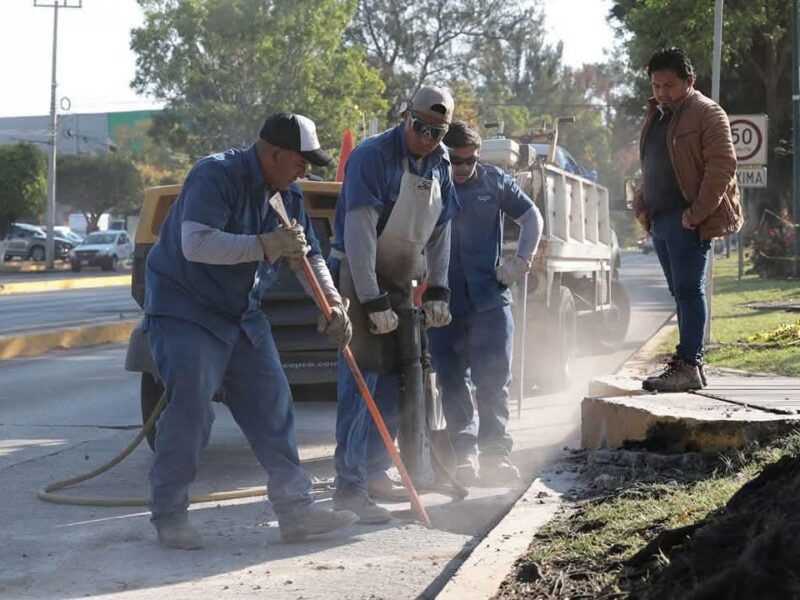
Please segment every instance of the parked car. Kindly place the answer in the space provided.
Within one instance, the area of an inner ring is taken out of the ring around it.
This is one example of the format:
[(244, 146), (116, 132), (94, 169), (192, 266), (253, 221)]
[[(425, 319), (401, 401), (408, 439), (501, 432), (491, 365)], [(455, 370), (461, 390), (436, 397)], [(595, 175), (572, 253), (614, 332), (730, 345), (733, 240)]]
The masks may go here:
[(54, 226), (54, 234), (69, 240), (73, 242), (75, 246), (76, 245), (80, 244), (85, 237), (80, 235), (67, 226)]
[(652, 239), (648, 234), (638, 241), (638, 245), (643, 254), (649, 254), (650, 252), (654, 252), (654, 247)]
[[(46, 259), (46, 233), (41, 227), (23, 223), (14, 223), (11, 228), (5, 250), (5, 259), (18, 258), (40, 262)], [(65, 259), (76, 243), (71, 240), (56, 234), (54, 235), (55, 249), (55, 257)]]
[(117, 269), (120, 262), (127, 260), (132, 255), (132, 244), (126, 231), (110, 230), (92, 232), (78, 245), (70, 252), (69, 257), (72, 271), (78, 272), (84, 267), (99, 267), (105, 271), (112, 271)]

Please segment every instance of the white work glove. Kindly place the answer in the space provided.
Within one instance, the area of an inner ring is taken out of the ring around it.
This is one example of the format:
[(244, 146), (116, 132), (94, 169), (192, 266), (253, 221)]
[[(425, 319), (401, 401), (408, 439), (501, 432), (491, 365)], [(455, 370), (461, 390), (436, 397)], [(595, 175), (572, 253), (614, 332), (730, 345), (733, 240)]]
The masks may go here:
[(330, 341), (340, 347), (347, 345), (350, 341), (352, 337), (352, 326), (348, 315), (349, 301), (346, 297), (339, 302), (330, 304), (332, 315), (330, 321), (326, 319), (325, 315), (321, 314), (318, 319), (318, 331), (325, 334)]
[(307, 243), (303, 228), (300, 225), (295, 224), (290, 228), (280, 227), (270, 232), (258, 235), (263, 249), (266, 259), (273, 263), (282, 257), (292, 262), (300, 261), (307, 254), (310, 249)]
[(452, 320), (448, 302), (437, 300), (424, 301), (421, 308), (424, 315), (424, 325), (425, 329), (432, 328), (448, 326)]
[(399, 320), (397, 314), (392, 310), (389, 302), (388, 295), (385, 293), (379, 297), (362, 303), (362, 307), (367, 314), (370, 320), (370, 332), (377, 335), (381, 335), (389, 333), (397, 329)]
[(397, 314), (391, 309), (368, 314), (370, 321), (370, 330), (372, 334), (381, 335), (389, 333), (397, 329), (399, 320)]
[(508, 287), (520, 280), (524, 274), (530, 270), (530, 264), (518, 255), (505, 261), (500, 265), (495, 268), (496, 277), (499, 282), (505, 286)]

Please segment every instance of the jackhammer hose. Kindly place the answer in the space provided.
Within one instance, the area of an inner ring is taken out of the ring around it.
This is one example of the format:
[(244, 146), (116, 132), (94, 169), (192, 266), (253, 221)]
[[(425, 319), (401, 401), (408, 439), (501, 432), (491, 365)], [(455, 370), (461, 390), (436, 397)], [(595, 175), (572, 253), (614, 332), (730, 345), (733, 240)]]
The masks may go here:
[[(163, 393), (141, 430), (125, 449), (108, 462), (89, 472), (67, 479), (54, 482), (44, 486), (39, 490), (37, 495), (41, 500), (57, 504), (68, 505), (110, 507), (122, 507), (147, 506), (149, 501), (145, 498), (114, 498), (85, 496), (79, 497), (52, 493), (96, 477), (117, 465), (134, 451), (155, 425), (156, 421), (166, 405), (166, 393)], [(266, 492), (266, 486), (254, 486), (233, 491), (219, 492), (190, 497), (190, 503), (211, 502), (252, 497), (264, 496)], [(328, 482), (315, 482), (313, 488), (319, 490), (327, 489)]]

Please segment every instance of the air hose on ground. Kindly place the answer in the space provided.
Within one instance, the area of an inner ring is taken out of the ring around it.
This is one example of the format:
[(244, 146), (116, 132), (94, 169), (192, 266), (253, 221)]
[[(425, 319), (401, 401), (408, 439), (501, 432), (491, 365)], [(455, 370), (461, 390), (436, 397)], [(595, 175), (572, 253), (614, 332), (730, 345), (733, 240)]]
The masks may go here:
[[(120, 507), (147, 506), (149, 501), (145, 498), (130, 497), (126, 498), (111, 498), (95, 496), (73, 496), (53, 493), (96, 477), (111, 469), (131, 454), (140, 444), (154, 426), (166, 403), (166, 394), (162, 394), (154, 409), (140, 431), (124, 450), (108, 462), (89, 472), (67, 479), (54, 482), (44, 486), (38, 492), (38, 497), (42, 500), (56, 504), (69, 505), (109, 507)], [(190, 498), (190, 503), (212, 502), (235, 499), (264, 496), (266, 492), (266, 486), (256, 486), (231, 491), (210, 493)], [(314, 489), (319, 490), (327, 489), (328, 482), (314, 482)]]

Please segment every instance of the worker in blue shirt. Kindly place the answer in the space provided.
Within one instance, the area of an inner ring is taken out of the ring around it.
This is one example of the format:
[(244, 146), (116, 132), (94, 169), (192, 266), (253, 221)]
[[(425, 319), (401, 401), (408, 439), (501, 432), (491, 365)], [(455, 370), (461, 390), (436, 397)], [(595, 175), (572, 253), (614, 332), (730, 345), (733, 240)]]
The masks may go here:
[[(454, 103), (450, 93), (440, 88), (425, 86), (415, 94), (399, 125), (362, 142), (349, 157), (334, 220), (335, 237), (332, 255), (340, 261), (340, 290), (350, 301), (350, 316), (353, 323), (352, 349), (374, 396), (379, 375), (391, 375), (391, 367), (383, 360), (397, 342), (391, 334), (398, 326), (397, 307), (410, 307), (411, 281), (427, 279), (428, 285), (422, 304), (426, 327), (440, 327), (449, 323), (447, 268), (449, 257), (450, 219), (458, 207), (447, 152), (440, 143), (452, 119)], [(335, 463), (337, 478), (334, 500), (336, 508), (354, 511), (363, 523), (383, 523), (391, 519), (389, 511), (375, 504), (368, 494), (366, 476), (370, 416), (352, 375), (340, 355), (339, 364)]]
[[(163, 546), (192, 550), (204, 546), (201, 534), (187, 521), (188, 489), (194, 478), (214, 420), (212, 397), (219, 391), (268, 476), (268, 492), (284, 541), (294, 541), (311, 534), (325, 533), (356, 521), (356, 514), (325, 510), (311, 500), (311, 481), (300, 464), (295, 436), (291, 392), (266, 318), (260, 307), (262, 297), (274, 282), (283, 259), (297, 272), (303, 256), (307, 256), (334, 311), (330, 322), (321, 317), (320, 328), (339, 346), (347, 344), (352, 334), (346, 305), (334, 287), (303, 206), (302, 192), (294, 181), (305, 174), (308, 164), (326, 165), (331, 158), (321, 150), (313, 121), (304, 116), (277, 112), (267, 118), (255, 143), (246, 149), (234, 149), (203, 158), (191, 170), (160, 231), (160, 238), (149, 254), (146, 268), (145, 331), (168, 401), (157, 423), (154, 462), (150, 473), (152, 522)], [(278, 192), (294, 225), (283, 228), (268, 200)], [(311, 288), (303, 276), (299, 278), (308, 292)]]
[[(443, 142), (449, 150), (460, 210), (453, 220), (449, 269), (451, 325), (429, 332), (430, 350), (442, 396), (442, 404), (448, 431), (458, 458), (457, 477), (465, 484), (478, 478), (478, 464), (481, 479), (488, 483), (507, 483), (519, 479), (519, 472), (510, 460), (512, 441), (508, 428), (513, 330), (510, 287), (529, 270), (541, 235), (543, 221), (540, 211), (509, 175), (496, 167), (478, 163), (481, 139), (477, 131), (464, 122), (451, 123)], [(518, 243), (513, 256), (501, 261), (502, 215), (517, 221), (521, 229)]]

